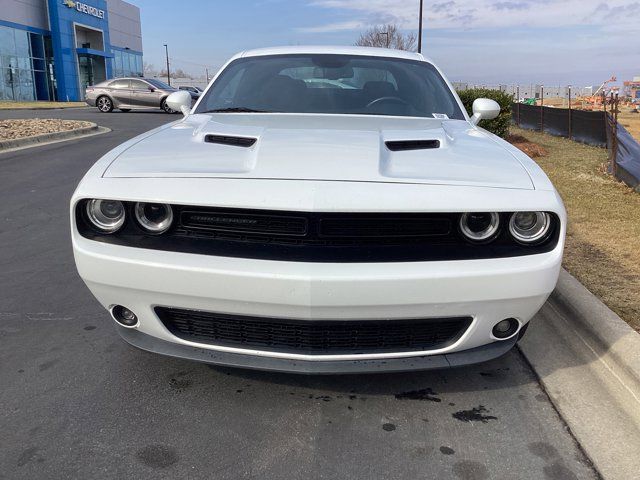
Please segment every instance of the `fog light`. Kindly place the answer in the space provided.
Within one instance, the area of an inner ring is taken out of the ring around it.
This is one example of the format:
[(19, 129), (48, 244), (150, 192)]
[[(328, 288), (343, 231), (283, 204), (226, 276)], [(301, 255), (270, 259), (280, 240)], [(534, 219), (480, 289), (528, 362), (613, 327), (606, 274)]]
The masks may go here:
[(138, 322), (137, 316), (130, 310), (122, 306), (118, 305), (112, 308), (112, 313), (113, 317), (117, 322), (123, 326), (130, 328), (136, 326)]
[(494, 337), (501, 339), (505, 339), (510, 337), (514, 335), (517, 331), (519, 327), (519, 323), (515, 318), (510, 318), (501, 321), (496, 324), (493, 328), (492, 332)]

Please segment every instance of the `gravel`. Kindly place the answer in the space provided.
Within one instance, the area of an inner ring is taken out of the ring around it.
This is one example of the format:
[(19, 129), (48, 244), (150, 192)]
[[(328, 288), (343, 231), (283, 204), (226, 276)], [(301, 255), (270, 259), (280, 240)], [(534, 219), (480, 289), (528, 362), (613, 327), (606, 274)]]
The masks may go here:
[(91, 122), (82, 121), (55, 119), (37, 119), (16, 119), (0, 120), (0, 141), (34, 136), (42, 134), (73, 130), (85, 127), (91, 127)]

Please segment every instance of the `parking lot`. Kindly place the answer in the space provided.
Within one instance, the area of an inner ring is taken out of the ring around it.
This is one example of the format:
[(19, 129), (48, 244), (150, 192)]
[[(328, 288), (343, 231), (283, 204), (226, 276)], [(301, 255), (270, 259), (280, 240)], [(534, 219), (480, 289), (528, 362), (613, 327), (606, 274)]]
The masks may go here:
[(106, 311), (95, 301), (76, 273), (70, 244), (68, 200), (85, 171), (104, 153), (133, 136), (178, 118), (159, 111), (99, 114), (95, 108), (45, 111), (1, 111), (0, 118), (62, 118), (91, 121), (113, 130), (109, 133), (0, 155), (0, 386), (0, 422), (1, 426), (0, 479), (63, 478), (229, 478), (336, 479), (359, 478), (412, 479), (584, 479), (599, 478), (549, 400), (521, 353), (517, 349), (490, 363), (453, 370), (403, 374), (312, 377), (227, 369), (153, 355), (130, 347), (119, 338)]

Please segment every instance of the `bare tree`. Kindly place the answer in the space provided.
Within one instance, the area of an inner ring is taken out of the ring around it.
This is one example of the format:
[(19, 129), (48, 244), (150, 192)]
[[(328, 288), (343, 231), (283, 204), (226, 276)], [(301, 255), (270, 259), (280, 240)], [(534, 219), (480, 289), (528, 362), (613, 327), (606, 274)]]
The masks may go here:
[(154, 65), (146, 62), (144, 62), (143, 65), (143, 72), (145, 76), (153, 76), (157, 75), (157, 71), (155, 69)]
[(417, 38), (414, 33), (404, 34), (400, 31), (397, 25), (393, 24), (387, 24), (373, 27), (361, 34), (356, 43), (357, 46), (365, 46), (396, 49), (411, 51), (415, 51), (416, 48)]

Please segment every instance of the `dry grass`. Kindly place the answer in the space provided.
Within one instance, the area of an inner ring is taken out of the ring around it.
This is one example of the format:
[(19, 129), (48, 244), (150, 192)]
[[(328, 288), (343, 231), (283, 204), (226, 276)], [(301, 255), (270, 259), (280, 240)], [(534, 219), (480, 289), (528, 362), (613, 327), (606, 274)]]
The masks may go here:
[(634, 328), (640, 332), (640, 195), (608, 175), (603, 174), (602, 166), (607, 160), (607, 150), (588, 146), (562, 138), (514, 128), (513, 132), (541, 146), (548, 151), (548, 155), (535, 160), (543, 168), (561, 194), (568, 212), (569, 220), (564, 266), (592, 292)]
[(0, 110), (9, 109), (45, 109), (68, 108), (87, 107), (87, 104), (83, 102), (47, 102), (43, 101), (25, 102), (0, 101)]
[(621, 110), (618, 116), (618, 122), (626, 128), (636, 140), (640, 142), (640, 113), (632, 113), (632, 109), (628, 107), (619, 109)]

